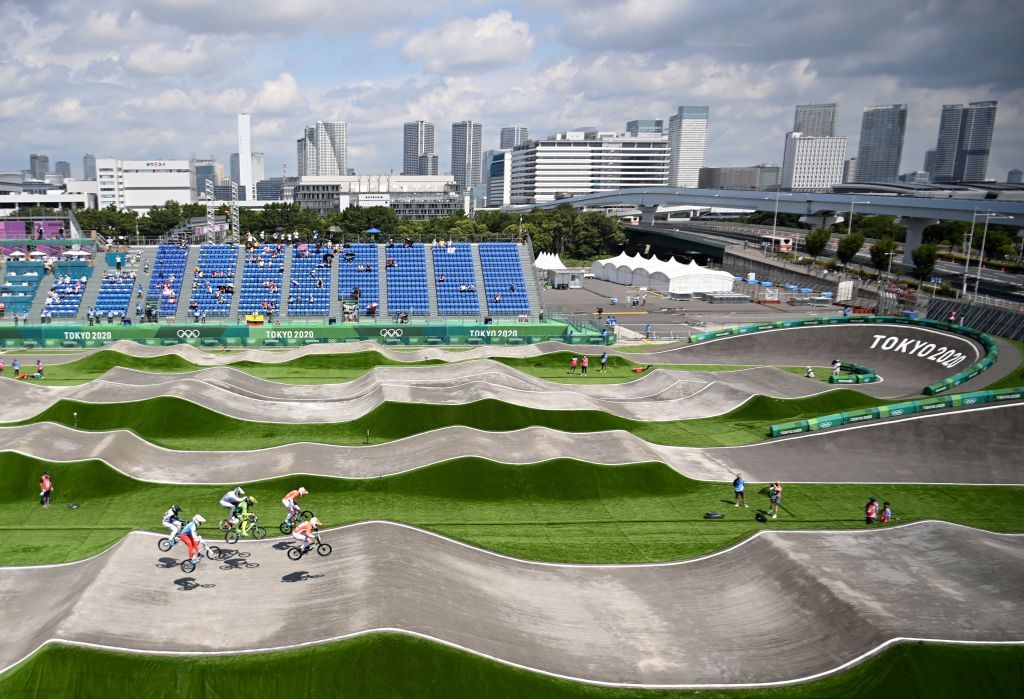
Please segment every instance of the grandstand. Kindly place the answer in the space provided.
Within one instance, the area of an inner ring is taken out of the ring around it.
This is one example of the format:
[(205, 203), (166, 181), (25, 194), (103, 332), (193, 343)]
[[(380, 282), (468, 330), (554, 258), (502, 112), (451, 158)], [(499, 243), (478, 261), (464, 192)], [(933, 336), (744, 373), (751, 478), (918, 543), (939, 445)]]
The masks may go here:
[(127, 315), (132, 293), (135, 287), (136, 277), (134, 272), (107, 270), (101, 279), (99, 290), (94, 306), (95, 311), (100, 315), (106, 316), (109, 312), (122, 317)]
[(292, 246), (291, 253), (292, 257), (288, 295), (287, 312), (289, 316), (328, 316), (330, 309), (332, 271), (330, 265), (324, 261), (324, 255), (330, 250), (317, 246), (303, 245)]
[(356, 299), (358, 290), (358, 309), (361, 316), (367, 314), (371, 305), (380, 303), (379, 282), (379, 266), (378, 245), (369, 243), (353, 243), (342, 249), (338, 256), (338, 289), (337, 296), (339, 300), (351, 301)]
[(427, 289), (426, 262), (423, 243), (415, 243), (408, 247), (404, 246), (388, 245), (385, 249), (387, 284), (387, 311), (390, 315), (407, 314), (411, 316), (426, 316), (430, 314), (430, 302)]
[(488, 311), (492, 315), (510, 315), (529, 314), (530, 308), (519, 249), (515, 243), (496, 242), (494, 243), (480, 243), (478, 247), (481, 260)]
[(212, 244), (200, 246), (197, 268), (193, 273), (194, 278), (190, 311), (213, 317), (224, 317), (230, 315), (232, 298), (234, 293), (236, 267), (238, 255), (237, 245), (221, 244)]
[(92, 272), (87, 262), (81, 261), (68, 261), (64, 260), (57, 263), (54, 269), (54, 281), (45, 303), (45, 308), (49, 316), (59, 318), (73, 318), (77, 316), (85, 290)]
[(271, 312), (276, 314), (280, 310), (281, 291), (284, 263), (288, 252), (282, 244), (261, 244), (246, 253), (238, 310), (240, 314), (246, 314)]
[(475, 272), (471, 245), (467, 243), (452, 243), (445, 247), (433, 247), (432, 252), (438, 314), (442, 316), (479, 315), (480, 307), (477, 289), (479, 284)]
[(154, 260), (152, 277), (147, 293), (147, 302), (157, 302), (157, 313), (161, 316), (175, 316), (188, 254), (187, 248), (169, 244), (163, 244), (158, 247), (156, 256)]

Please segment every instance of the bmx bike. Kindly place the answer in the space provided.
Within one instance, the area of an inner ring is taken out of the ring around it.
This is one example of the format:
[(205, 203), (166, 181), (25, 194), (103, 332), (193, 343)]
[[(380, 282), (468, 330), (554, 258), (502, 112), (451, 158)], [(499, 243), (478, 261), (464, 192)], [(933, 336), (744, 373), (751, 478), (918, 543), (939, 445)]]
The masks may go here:
[(296, 511), (294, 514), (290, 512), (283, 522), (278, 526), (282, 534), (287, 535), (291, 533), (297, 521), (308, 521), (314, 516), (312, 511), (306, 510), (299, 511)]
[(193, 572), (196, 568), (199, 560), (204, 557), (212, 559), (219, 559), (221, 556), (221, 551), (218, 547), (208, 545), (203, 537), (197, 536), (199, 549), (196, 560), (187, 558), (180, 564), (180, 568), (184, 573), (189, 574)]
[(300, 560), (303, 556), (311, 551), (315, 548), (316, 552), (321, 556), (329, 556), (333, 550), (331, 545), (322, 542), (318, 531), (314, 531), (314, 543), (308, 548), (303, 544), (292, 546), (288, 549), (287, 554), (288, 558), (294, 561)]
[(237, 526), (233, 527), (226, 531), (224, 536), (226, 544), (235, 544), (241, 538), (251, 537), (257, 540), (262, 540), (266, 535), (266, 528), (258, 524), (258, 516), (254, 513), (249, 513)]

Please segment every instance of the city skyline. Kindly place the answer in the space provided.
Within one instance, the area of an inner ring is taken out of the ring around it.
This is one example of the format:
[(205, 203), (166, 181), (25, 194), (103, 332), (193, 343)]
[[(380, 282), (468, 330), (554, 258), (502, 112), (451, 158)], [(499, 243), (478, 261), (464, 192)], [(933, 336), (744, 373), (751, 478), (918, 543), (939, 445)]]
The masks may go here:
[[(43, 4), (0, 0), (6, 10), (0, 66), (8, 84), (0, 115), (19, 138), (0, 139), (0, 169), (26, 169), (26, 156), (33, 151), (70, 164), (77, 178), (84, 153), (125, 158), (210, 156), (223, 163), (238, 149), (234, 115), (252, 113), (252, 147), (266, 153), (266, 177), (296, 173), (295, 140), (304, 126), (322, 120), (349, 124), (348, 165), (362, 172), (402, 171), (402, 142), (395, 135), (404, 122), (421, 119), (437, 123), (441, 172), (450, 172), (448, 124), (468, 119), (484, 123), (483, 150), (498, 147), (501, 126), (521, 123), (536, 139), (588, 123), (611, 132), (637, 116), (667, 120), (679, 104), (709, 105), (713, 114), (705, 164), (719, 167), (780, 162), (779, 144), (792, 126), (793, 105), (836, 102), (840, 107), (837, 134), (849, 138), (848, 153), (856, 153), (862, 108), (876, 104), (908, 104), (903, 170), (913, 170), (936, 141), (942, 104), (1000, 101), (988, 171), (994, 179), (1024, 163), (1024, 89), (1015, 73), (1015, 21), (1024, 17), (1020, 6), (989, 0), (971, 12), (949, 1), (896, 8), (880, 2), (820, 18), (810, 3), (784, 2), (773, 9), (726, 1), (708, 9), (683, 3), (652, 5), (643, 13), (631, 12), (629, 2), (609, 2), (591, 16), (580, 16), (576, 0), (524, 4), (511, 11), (490, 2), (475, 3), (468, 15), (457, 4), (442, 2), (428, 8), (402, 0), (388, 0), (335, 22), (341, 10), (318, 3), (286, 12), (260, 0), (237, 22), (236, 4), (228, 0), (200, 18), (177, 15), (166, 0), (152, 0), (128, 11), (108, 0), (100, 0), (82, 17), (64, 0)], [(1006, 20), (992, 25), (983, 20), (995, 12)]]

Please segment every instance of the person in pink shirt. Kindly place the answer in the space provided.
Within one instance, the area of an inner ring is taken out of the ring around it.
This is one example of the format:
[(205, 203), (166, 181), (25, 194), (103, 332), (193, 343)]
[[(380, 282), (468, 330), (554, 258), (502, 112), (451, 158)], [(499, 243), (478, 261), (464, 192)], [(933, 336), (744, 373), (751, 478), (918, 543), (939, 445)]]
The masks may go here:
[(587, 375), (589, 361), (588, 356), (584, 355), (581, 360), (581, 375)]
[(865, 520), (867, 525), (871, 525), (875, 523), (877, 519), (879, 511), (879, 506), (876, 497), (871, 497), (865, 507)]
[(578, 360), (577, 356), (573, 355), (571, 359), (569, 373), (574, 375), (576, 373), (576, 369), (578, 364)]

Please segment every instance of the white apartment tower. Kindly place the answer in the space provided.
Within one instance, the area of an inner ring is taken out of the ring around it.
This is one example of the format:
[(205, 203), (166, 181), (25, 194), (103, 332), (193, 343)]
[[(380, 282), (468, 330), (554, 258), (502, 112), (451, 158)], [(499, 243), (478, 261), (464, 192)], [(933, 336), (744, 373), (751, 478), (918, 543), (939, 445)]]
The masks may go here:
[(509, 198), (511, 204), (535, 204), (551, 201), (559, 197), (630, 188), (667, 185), (669, 176), (670, 148), (668, 137), (660, 134), (647, 134), (634, 137), (623, 133), (588, 131), (570, 131), (530, 142), (512, 150), (510, 161), (499, 157), (498, 152), (493, 156), (489, 192), (497, 202), (499, 189), (506, 185), (498, 177), (504, 177), (510, 164)]
[(430, 168), (431, 160), (429, 156), (434, 156), (435, 130), (435, 125), (430, 122), (419, 120), (411, 122), (406, 122), (403, 127), (403, 167), (402, 174), (411, 176), (420, 175), (436, 175), (436, 170), (432, 172), (420, 170), (421, 164), (421, 156), (428, 156), (423, 162), (428, 171)]
[(500, 143), (499, 148), (504, 150), (513, 148), (516, 146), (521, 145), (529, 141), (529, 132), (527, 127), (517, 126), (503, 127), (500, 132)]
[(699, 179), (699, 172), (705, 162), (707, 145), (709, 106), (679, 106), (676, 114), (670, 116), (668, 141), (670, 149), (670, 162), (667, 185), (672, 186), (697, 188)]
[(460, 191), (468, 191), (482, 182), (482, 124), (474, 121), (463, 121), (452, 124), (452, 142), (451, 146), (452, 160), (452, 174)]
[(251, 132), (250, 114), (242, 113), (237, 116), (239, 173), (238, 183), (240, 188), (244, 188), (245, 193), (242, 198), (255, 200), (254, 183), (252, 165)]
[(305, 127), (303, 138), (297, 140), (298, 176), (338, 176), (347, 174), (347, 124), (343, 122), (328, 122), (318, 121), (315, 125)]
[(834, 185), (842, 182), (847, 141), (846, 137), (819, 137), (807, 136), (799, 132), (786, 133), (783, 168), (782, 189), (793, 191), (812, 191), (825, 190)]

